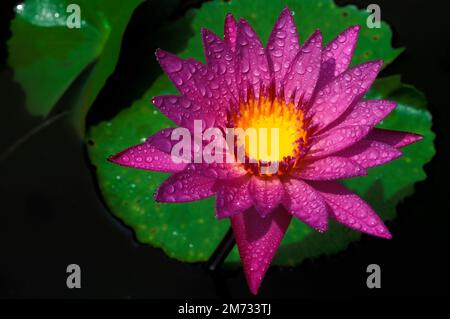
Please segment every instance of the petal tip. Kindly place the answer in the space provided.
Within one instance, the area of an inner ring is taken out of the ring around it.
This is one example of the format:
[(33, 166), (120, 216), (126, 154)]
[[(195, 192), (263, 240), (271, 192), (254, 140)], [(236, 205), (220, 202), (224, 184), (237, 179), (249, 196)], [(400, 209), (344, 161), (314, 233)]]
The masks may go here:
[(226, 14), (226, 20), (230, 22), (231, 22), (231, 20), (235, 22), (235, 19), (232, 13), (230, 12)]
[(375, 68), (377, 72), (381, 69), (384, 63), (384, 60), (380, 59), (376, 60), (373, 61), (374, 68)]
[(361, 27), (358, 23), (357, 25), (354, 25), (348, 28), (349, 31), (355, 32), (355, 33), (360, 31), (361, 29)]
[(317, 229), (317, 231), (321, 233), (325, 233), (328, 229), (328, 222), (324, 222), (326, 223), (320, 224), (318, 225), (316, 229)]
[(173, 203), (178, 201), (173, 197), (168, 195), (168, 191), (167, 193), (166, 189), (163, 189), (164, 185), (162, 185), (154, 192), (153, 196), (155, 201), (159, 203)]
[(107, 157), (107, 161), (118, 165), (125, 166), (130, 166), (129, 164), (127, 165), (127, 162), (125, 154), (127, 153), (128, 149), (126, 149), (116, 153), (118, 154), (110, 155), (111, 156)]
[(237, 22), (238, 24), (238, 26), (242, 24), (248, 24), (248, 23), (245, 18), (240, 17)]
[(202, 27), (201, 30), (201, 34), (203, 38), (204, 38), (213, 33), (213, 32), (206, 28)]
[(248, 286), (250, 291), (253, 295), (257, 295), (261, 284), (263, 279), (255, 274), (254, 275), (252, 274), (247, 280)]
[(388, 107), (389, 111), (389, 113), (396, 108), (398, 104), (397, 102), (388, 100), (387, 102), (386, 100), (386, 106)]
[(282, 17), (284, 15), (288, 15), (292, 16), (292, 12), (289, 8), (288, 5), (287, 6), (286, 4), (281, 12)]
[(162, 192), (160, 191), (161, 187), (161, 186), (153, 193), (153, 197), (156, 202), (163, 202), (162, 197)]
[(160, 48), (157, 48), (155, 51), (155, 55), (157, 59), (160, 64), (164, 61), (163, 60), (169, 59), (169, 61), (175, 59), (173, 58), (179, 59), (176, 55), (165, 50)]
[(151, 103), (157, 106), (161, 106), (162, 102), (162, 100), (163, 100), (161, 96), (154, 96), (156, 97), (152, 97), (150, 101), (151, 101)]
[(305, 47), (310, 45), (315, 46), (322, 48), (323, 37), (320, 29), (316, 29), (313, 33), (303, 45), (302, 47)]
[(393, 236), (392, 235), (388, 229), (383, 223), (377, 230), (375, 234), (372, 234), (380, 238), (387, 239), (387, 240), (391, 240)]
[(165, 51), (162, 49), (161, 48), (157, 48), (155, 51), (155, 55), (159, 61), (160, 57), (161, 58), (165, 55)]
[(383, 224), (377, 227), (379, 228), (369, 231), (359, 230), (363, 233), (373, 236), (383, 239), (387, 240), (391, 240), (393, 236), (392, 235), (389, 231), (387, 227)]
[(164, 64), (167, 59), (170, 59), (173, 55), (170, 53), (160, 48), (157, 48), (155, 51), (155, 55), (157, 60), (159, 63), (163, 68), (164, 70)]
[(413, 143), (423, 140), (424, 136), (420, 134), (418, 134), (412, 133), (412, 137), (413, 135), (412, 140), (413, 140), (412, 143)]
[(111, 162), (112, 163), (118, 164), (119, 160), (118, 159), (120, 153), (113, 155), (109, 155), (111, 156), (107, 157), (107, 161)]
[(319, 28), (315, 29), (315, 30), (312, 35), (311, 38), (318, 37), (322, 38), (322, 34), (320, 29)]

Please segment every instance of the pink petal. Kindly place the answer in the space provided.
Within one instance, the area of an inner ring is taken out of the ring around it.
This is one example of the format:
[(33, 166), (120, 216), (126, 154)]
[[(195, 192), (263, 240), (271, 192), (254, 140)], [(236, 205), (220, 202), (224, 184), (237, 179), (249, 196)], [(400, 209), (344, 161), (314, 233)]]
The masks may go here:
[[(199, 173), (216, 178), (223, 179), (235, 178), (246, 174), (247, 172), (237, 163), (227, 163), (226, 149), (221, 150), (220, 156), (218, 156), (224, 163), (216, 163), (214, 162), (210, 164), (206, 163), (204, 154), (205, 148), (205, 141), (202, 141), (202, 148), (200, 148), (200, 141), (196, 140), (194, 134), (191, 134), (191, 154), (184, 160), (190, 163), (187, 167), (192, 173), (197, 169)], [(177, 136), (172, 137), (174, 130), (180, 129), (184, 129), (188, 130), (188, 128), (164, 128), (148, 138), (146, 142), (150, 144), (157, 149), (171, 155), (173, 147), (181, 141), (181, 138)], [(195, 163), (197, 154), (201, 155), (202, 163)], [(178, 153), (174, 153), (174, 156), (178, 156)], [(226, 141), (224, 139), (223, 144), (225, 145)], [(184, 148), (183, 151), (187, 151)]]
[[(180, 128), (166, 128), (159, 131), (147, 138), (146, 143), (150, 144), (157, 149), (163, 152), (168, 154), (172, 154), (172, 149), (176, 144), (180, 143), (181, 139), (174, 131), (182, 129), (189, 130), (188, 128), (178, 127)], [(195, 139), (194, 135), (189, 132), (191, 135), (191, 154), (183, 161), (190, 163), (194, 162), (196, 154), (201, 154), (203, 159), (202, 149), (200, 149), (200, 143), (204, 144), (203, 141), (199, 141)], [(173, 156), (177, 157), (179, 154), (174, 152)], [(184, 152), (188, 150), (183, 149)]]
[(286, 210), (301, 220), (308, 225), (322, 232), (328, 229), (328, 208), (322, 197), (310, 186), (302, 180), (294, 179), (290, 179), (283, 183), (286, 195), (283, 200), (282, 203)]
[(351, 60), (357, 41), (360, 28), (359, 24), (354, 26), (350, 27), (341, 33), (324, 48), (322, 56), (322, 63), (318, 86), (321, 87), (335, 77), (347, 70)]
[(308, 163), (304, 163), (305, 166), (300, 168), (292, 173), (293, 176), (309, 180), (332, 180), (352, 177), (366, 175), (367, 171), (356, 163), (350, 160), (343, 157), (331, 156)]
[(375, 79), (382, 65), (382, 61), (374, 61), (359, 65), (346, 71), (327, 84), (319, 90), (311, 107), (307, 114), (311, 119), (311, 125), (320, 129), (325, 127), (337, 119), (340, 115), (344, 113), (351, 104), (358, 101), (367, 91)]
[(370, 134), (366, 137), (369, 139), (381, 142), (389, 145), (396, 148), (401, 148), (413, 143), (414, 143), (423, 139), (423, 136), (417, 134), (400, 131), (389, 130), (381, 129), (377, 129), (372, 130)]
[(248, 93), (248, 88), (252, 89), (256, 97), (259, 97), (260, 88), (268, 88), (271, 80), (271, 75), (269, 69), (268, 60), (264, 49), (258, 36), (245, 19), (240, 19), (238, 24), (236, 52), (237, 62), (237, 82), (241, 97), (245, 99)]
[(192, 132), (194, 128), (194, 120), (201, 120), (203, 129), (215, 126), (214, 125), (216, 113), (211, 110), (203, 108), (195, 104), (185, 97), (183, 96), (165, 95), (163, 96), (158, 96), (153, 98), (152, 103), (159, 108), (161, 112), (179, 126), (186, 127)]
[(315, 139), (312, 143), (310, 148), (306, 156), (308, 159), (314, 157), (321, 157), (335, 153), (348, 147), (363, 139), (370, 131), (373, 128), (370, 126), (360, 126), (354, 125), (352, 126), (339, 127), (326, 132), (327, 133), (314, 137)]
[(200, 92), (200, 88), (197, 88), (195, 81), (193, 79), (194, 75), (198, 75), (201, 63), (197, 61), (181, 59), (175, 55), (160, 49), (157, 49), (156, 55), (159, 62), (164, 71), (169, 77), (174, 84), (181, 93), (194, 102), (198, 104), (210, 106), (211, 102), (206, 100), (206, 88), (202, 86), (202, 92)]
[(182, 163), (174, 163), (170, 154), (161, 151), (157, 149), (149, 143), (144, 143), (128, 148), (115, 155), (111, 156), (108, 160), (119, 165), (141, 169), (164, 172), (177, 172), (181, 171), (185, 168), (186, 164)]
[(224, 43), (225, 42), (212, 32), (206, 29), (202, 29), (203, 45), (204, 43), (205, 54), (208, 67), (214, 72), (218, 78), (220, 83), (220, 89), (222, 93), (222, 98), (228, 101), (232, 101), (232, 105), (236, 104), (236, 99), (238, 95), (236, 84), (235, 65), (234, 55), (229, 47)]
[(250, 195), (253, 199), (256, 208), (262, 217), (265, 217), (271, 212), (279, 205), (284, 194), (284, 190), (281, 182), (278, 177), (265, 177), (253, 176), (250, 181), (249, 186)]
[(354, 125), (365, 125), (374, 126), (382, 120), (396, 107), (396, 103), (391, 101), (383, 100), (365, 100), (357, 103), (353, 108), (349, 108), (338, 120), (333, 123), (333, 127), (340, 127)]
[(311, 184), (323, 197), (332, 210), (331, 216), (340, 223), (352, 229), (372, 235), (388, 239), (392, 237), (389, 231), (380, 218), (372, 209), (369, 205), (358, 196), (348, 190), (343, 186), (335, 182), (320, 183), (316, 182)]
[(174, 128), (166, 128), (157, 132), (148, 138), (147, 137), (146, 143), (148, 143), (154, 147), (155, 148), (165, 153), (170, 155), (173, 147), (178, 142), (177, 140), (173, 141), (172, 141), (171, 137), (174, 130)]
[(251, 197), (248, 188), (249, 180), (248, 176), (243, 178), (230, 180), (231, 181), (217, 181), (214, 188), (216, 192), (217, 197), (216, 202), (216, 217), (220, 219), (220, 218), (229, 217), (243, 212), (248, 209), (253, 205), (253, 201)]
[(224, 28), (224, 38), (225, 42), (229, 47), (232, 51), (234, 51), (236, 47), (237, 29), (237, 25), (236, 21), (231, 13), (228, 13), (226, 17)]
[(393, 147), (383, 143), (371, 140), (365, 139), (356, 144), (334, 155), (347, 158), (353, 161), (359, 165), (364, 168), (368, 168), (378, 166), (384, 164), (393, 160), (401, 156), (402, 152)]
[(279, 92), (282, 85), (282, 81), (286, 74), (289, 67), (300, 49), (299, 45), (296, 27), (291, 11), (286, 7), (281, 13), (273, 28), (267, 44), (267, 51), (274, 73), (274, 78), (277, 92)]
[[(213, 66), (219, 62), (225, 62), (223, 58), (223, 53), (228, 51), (228, 53), (232, 51), (229, 49), (221, 38), (208, 29), (202, 28), (201, 33), (202, 31), (202, 39), (207, 66)], [(226, 71), (225, 67), (223, 73)]]
[(216, 179), (223, 180), (227, 180), (239, 178), (244, 176), (249, 173), (243, 168), (241, 164), (231, 163), (199, 163), (197, 164), (189, 164), (187, 167), (188, 170), (204, 176)]
[(214, 195), (213, 187), (215, 180), (211, 178), (206, 177), (189, 172), (182, 171), (172, 175), (162, 183), (154, 195), (156, 201), (161, 202), (187, 202), (200, 200)]
[(229, 101), (223, 98), (220, 87), (220, 78), (205, 66), (199, 62), (192, 59), (185, 60), (165, 51), (158, 49), (156, 55), (161, 66), (165, 72), (180, 92), (184, 96), (196, 104), (208, 110), (215, 112), (217, 121), (223, 122), (226, 116), (225, 111), (229, 106)]
[(287, 99), (294, 97), (294, 102), (297, 103), (300, 101), (304, 104), (308, 103), (313, 93), (319, 76), (321, 60), (322, 46), (322, 34), (317, 29), (301, 48), (297, 55), (291, 64), (283, 81), (284, 93)]
[(263, 219), (256, 210), (252, 208), (240, 214), (233, 216), (231, 220), (233, 230), (243, 265), (244, 270), (248, 285), (250, 290), (253, 294), (257, 294), (259, 287), (288, 227), (292, 216), (281, 207), (279, 207), (270, 215)]

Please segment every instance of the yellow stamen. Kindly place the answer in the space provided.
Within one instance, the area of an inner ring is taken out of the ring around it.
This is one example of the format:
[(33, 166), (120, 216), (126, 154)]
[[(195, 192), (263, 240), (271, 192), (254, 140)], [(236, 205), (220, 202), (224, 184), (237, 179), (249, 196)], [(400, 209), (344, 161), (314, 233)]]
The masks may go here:
[[(257, 141), (255, 147), (255, 141), (251, 141), (251, 133), (242, 137), (238, 137), (237, 145), (238, 147), (245, 143), (245, 151), (247, 156), (256, 160), (265, 162), (274, 161), (281, 161), (288, 157), (294, 157), (298, 154), (300, 141), (306, 142), (306, 131), (303, 126), (304, 113), (292, 103), (287, 104), (279, 98), (272, 100), (263, 97), (258, 101), (252, 98), (247, 102), (240, 105), (238, 113), (233, 116), (233, 122), (236, 128), (239, 128), (245, 131), (251, 128), (256, 132)], [(271, 129), (277, 129), (278, 134), (274, 131)]]

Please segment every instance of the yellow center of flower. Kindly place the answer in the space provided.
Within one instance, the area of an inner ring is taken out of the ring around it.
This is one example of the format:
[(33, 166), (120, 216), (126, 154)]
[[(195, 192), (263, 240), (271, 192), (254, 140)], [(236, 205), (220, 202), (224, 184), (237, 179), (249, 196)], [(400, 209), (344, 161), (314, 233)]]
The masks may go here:
[(232, 118), (237, 132), (240, 128), (246, 134), (238, 134), (237, 143), (238, 148), (244, 146), (246, 155), (250, 158), (259, 161), (266, 162), (281, 161), (287, 158), (292, 158), (299, 154), (299, 143), (306, 142), (306, 133), (303, 122), (304, 116), (303, 112), (296, 107), (293, 103), (286, 104), (283, 100), (276, 98), (272, 100), (265, 98), (260, 98), (259, 100), (251, 99), (247, 102), (239, 105), (239, 112)]

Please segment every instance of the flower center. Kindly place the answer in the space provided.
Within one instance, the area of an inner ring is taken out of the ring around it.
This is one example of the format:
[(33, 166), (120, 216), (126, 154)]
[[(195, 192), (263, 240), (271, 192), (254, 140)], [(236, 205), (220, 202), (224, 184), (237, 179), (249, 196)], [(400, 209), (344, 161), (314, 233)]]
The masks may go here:
[(296, 159), (300, 153), (301, 147), (306, 141), (307, 132), (304, 128), (304, 113), (292, 103), (287, 104), (280, 98), (269, 99), (262, 97), (258, 100), (251, 98), (248, 102), (240, 103), (239, 110), (232, 118), (233, 123), (235, 128), (244, 130), (246, 135), (238, 135), (237, 142), (237, 147), (245, 146), (245, 150), (246, 156), (259, 162), (287, 161), (291, 159)]

